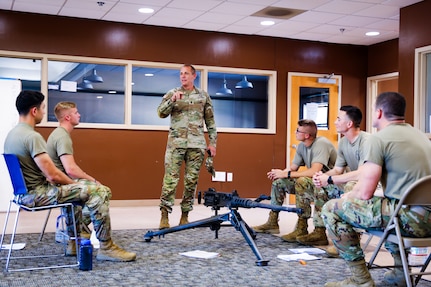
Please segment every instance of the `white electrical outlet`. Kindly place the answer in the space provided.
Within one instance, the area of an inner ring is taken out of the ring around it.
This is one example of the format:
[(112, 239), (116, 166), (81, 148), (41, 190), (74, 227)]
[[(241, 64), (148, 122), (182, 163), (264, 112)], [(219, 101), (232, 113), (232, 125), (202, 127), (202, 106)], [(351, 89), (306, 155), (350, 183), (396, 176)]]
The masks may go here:
[(232, 182), (233, 180), (233, 173), (229, 173), (231, 172), (227, 173), (227, 182)]
[(212, 177), (212, 181), (223, 182), (227, 181), (226, 180), (226, 172), (224, 172), (216, 171), (215, 175), (216, 176)]

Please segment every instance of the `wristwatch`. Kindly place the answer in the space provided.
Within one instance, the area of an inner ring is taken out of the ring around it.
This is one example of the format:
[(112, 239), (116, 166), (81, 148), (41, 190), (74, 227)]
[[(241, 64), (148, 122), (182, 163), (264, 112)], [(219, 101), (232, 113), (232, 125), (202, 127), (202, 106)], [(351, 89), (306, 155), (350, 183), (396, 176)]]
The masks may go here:
[(291, 175), (290, 177), (291, 174), (291, 171), (289, 170), (287, 175), (287, 179), (291, 179)]
[(332, 177), (333, 176), (329, 176), (327, 182), (329, 184), (334, 184)]

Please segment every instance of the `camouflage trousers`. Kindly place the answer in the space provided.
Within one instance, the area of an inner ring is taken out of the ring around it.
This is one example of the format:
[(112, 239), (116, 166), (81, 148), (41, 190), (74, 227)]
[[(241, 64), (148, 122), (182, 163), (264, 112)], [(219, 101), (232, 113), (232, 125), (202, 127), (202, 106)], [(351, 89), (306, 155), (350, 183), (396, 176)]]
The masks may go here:
[(171, 212), (174, 204), (176, 190), (180, 177), (180, 171), (183, 160), (185, 162), (184, 181), (184, 189), (181, 204), (181, 210), (184, 212), (192, 211), (194, 198), (200, 171), (205, 155), (205, 149), (197, 148), (170, 148), (168, 147), (165, 154), (165, 171), (161, 196), (160, 208), (164, 208)]
[[(300, 178), (290, 179), (284, 178), (275, 180), (272, 184), (271, 195), (271, 204), (281, 206), (285, 199), (287, 193), (291, 194), (295, 194), (296, 202), (296, 208), (303, 208), (303, 213), (298, 215), (301, 218), (307, 219), (311, 217), (311, 203), (314, 199), (314, 191), (315, 187), (310, 177), (298, 177)], [(319, 219), (313, 217), (313, 222)]]
[[(48, 183), (38, 186), (34, 189), (29, 191), (28, 197), (32, 197), (32, 206), (42, 206), (68, 202), (72, 202), (76, 205), (74, 207), (75, 215), (71, 214), (71, 210), (65, 207), (66, 219), (66, 223), (69, 234), (72, 235), (73, 225), (73, 221), (72, 216), (75, 216), (76, 227), (79, 235), (81, 231), (81, 224), (83, 223), (82, 214), (83, 206), (86, 209), (93, 224), (96, 236), (100, 241), (108, 241), (111, 237), (111, 224), (109, 210), (109, 203), (111, 196), (111, 192), (110, 188), (87, 180), (78, 180), (77, 183), (65, 185), (55, 185)], [(27, 202), (29, 202), (27, 197)]]
[[(354, 261), (364, 259), (364, 254), (360, 244), (360, 240), (355, 228), (366, 229), (385, 228), (390, 220), (390, 217), (393, 213), (398, 200), (375, 196), (368, 200), (338, 198), (330, 200), (323, 206), (322, 213), (322, 217), (329, 236), (338, 250), (341, 257), (348, 261)], [(404, 234), (413, 237), (422, 237), (431, 236), (431, 216), (422, 215), (406, 208), (401, 210), (401, 229)], [(386, 249), (392, 254), (399, 254), (400, 251), (397, 244), (389, 243), (385, 243)]]
[(332, 184), (325, 186), (327, 187), (317, 188), (314, 189), (314, 227), (324, 227), (323, 219), (321, 218), (321, 214), (323, 205), (331, 199), (340, 198), (342, 194), (346, 193), (352, 190), (357, 181), (351, 181), (344, 184), (338, 184), (340, 185)]

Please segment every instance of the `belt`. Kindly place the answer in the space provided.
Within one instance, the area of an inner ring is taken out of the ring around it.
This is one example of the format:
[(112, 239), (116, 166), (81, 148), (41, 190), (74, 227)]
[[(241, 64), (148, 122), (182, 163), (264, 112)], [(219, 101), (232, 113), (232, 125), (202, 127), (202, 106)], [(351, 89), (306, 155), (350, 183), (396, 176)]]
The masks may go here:
[(424, 219), (424, 221), (428, 221), (429, 215), (430, 215), (430, 211), (421, 206), (411, 206), (410, 209), (410, 211), (415, 212), (417, 214), (421, 215)]
[(428, 213), (430, 212), (428, 211), (421, 206), (410, 206), (410, 211), (412, 211), (420, 215), (425, 216), (427, 212)]

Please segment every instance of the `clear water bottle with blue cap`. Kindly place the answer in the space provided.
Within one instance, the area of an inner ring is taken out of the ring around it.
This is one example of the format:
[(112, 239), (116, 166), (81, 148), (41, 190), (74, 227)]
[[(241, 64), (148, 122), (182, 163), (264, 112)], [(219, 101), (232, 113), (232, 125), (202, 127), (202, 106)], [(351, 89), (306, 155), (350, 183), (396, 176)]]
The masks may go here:
[(82, 270), (87, 271), (92, 270), (93, 251), (93, 247), (91, 243), (91, 240), (87, 239), (83, 240), (82, 239), (80, 243), (79, 262), (79, 269)]

